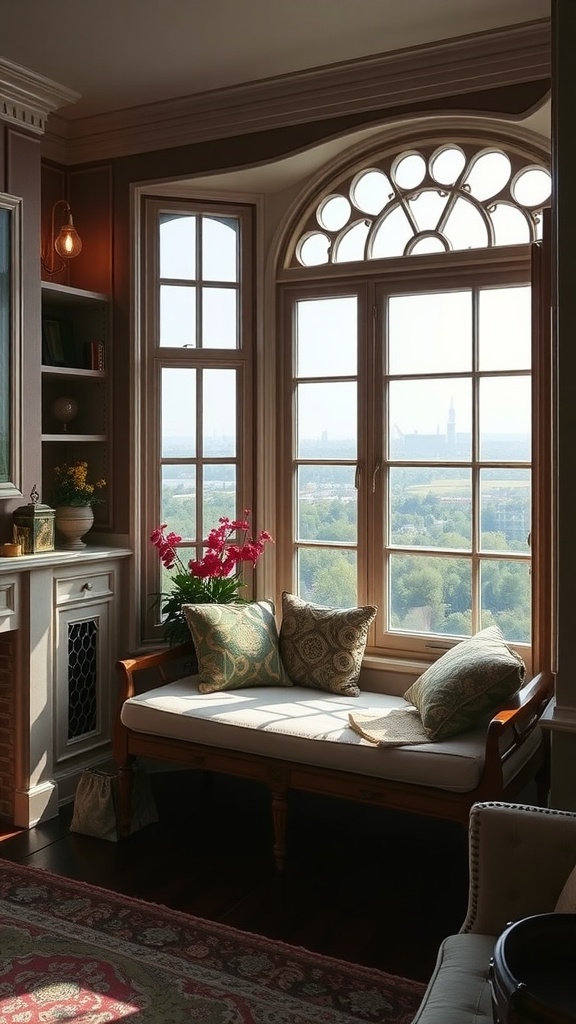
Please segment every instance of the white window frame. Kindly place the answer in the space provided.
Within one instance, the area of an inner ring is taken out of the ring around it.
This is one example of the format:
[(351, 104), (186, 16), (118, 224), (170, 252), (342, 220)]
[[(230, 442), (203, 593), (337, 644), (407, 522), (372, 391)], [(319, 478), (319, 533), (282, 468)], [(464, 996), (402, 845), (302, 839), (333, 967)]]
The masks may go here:
[[(161, 567), (157, 552), (150, 541), (150, 532), (161, 523), (161, 480), (162, 466), (160, 426), (162, 368), (231, 368), (237, 371), (236, 449), (238, 513), (253, 506), (254, 494), (253, 438), (254, 424), (254, 360), (255, 354), (254, 319), (254, 275), (253, 270), (254, 208), (247, 204), (196, 198), (166, 197), (143, 193), (140, 214), (139, 250), (140, 258), (137, 262), (137, 335), (140, 340), (138, 366), (138, 462), (135, 471), (141, 501), (137, 519), (136, 535), (140, 537), (140, 578), (137, 582), (142, 598), (136, 600), (137, 621), (136, 632), (142, 643), (163, 641), (163, 631), (154, 597), (160, 590)], [(239, 273), (240, 282), (239, 347), (235, 349), (174, 348), (155, 344), (159, 334), (158, 286), (159, 278), (158, 239), (158, 219), (161, 212), (237, 218), (240, 224), (240, 246)], [(202, 555), (198, 546), (197, 557)]]

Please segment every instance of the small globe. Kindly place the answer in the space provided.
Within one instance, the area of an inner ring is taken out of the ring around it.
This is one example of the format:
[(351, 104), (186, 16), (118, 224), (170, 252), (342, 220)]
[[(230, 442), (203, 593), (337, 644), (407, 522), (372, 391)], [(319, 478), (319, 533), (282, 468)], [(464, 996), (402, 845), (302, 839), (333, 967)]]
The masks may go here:
[(62, 428), (65, 433), (67, 430), (67, 424), (75, 418), (78, 412), (78, 403), (72, 398), (67, 396), (63, 396), (56, 399), (52, 405), (52, 412), (56, 419), (63, 425)]

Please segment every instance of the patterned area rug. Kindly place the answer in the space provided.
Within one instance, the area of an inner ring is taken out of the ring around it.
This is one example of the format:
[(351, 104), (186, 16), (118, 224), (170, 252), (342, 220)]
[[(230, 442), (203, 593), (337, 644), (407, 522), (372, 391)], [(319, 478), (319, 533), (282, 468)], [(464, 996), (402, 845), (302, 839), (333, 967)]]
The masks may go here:
[(422, 984), (325, 957), (314, 953), (140, 901), (38, 870), (0, 860), (0, 1024), (50, 1024), (69, 1020), (77, 1024), (97, 1024), (125, 1020), (127, 1024), (361, 1024), (411, 1024), (426, 986)]

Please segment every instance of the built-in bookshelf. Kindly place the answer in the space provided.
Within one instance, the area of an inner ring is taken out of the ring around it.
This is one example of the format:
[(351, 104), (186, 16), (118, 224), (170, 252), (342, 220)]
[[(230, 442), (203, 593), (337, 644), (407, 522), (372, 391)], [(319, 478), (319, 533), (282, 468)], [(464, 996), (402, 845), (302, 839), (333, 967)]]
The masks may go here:
[[(50, 505), (55, 466), (82, 460), (88, 463), (90, 479), (109, 479), (108, 464), (110, 425), (108, 392), (110, 363), (110, 303), (107, 295), (49, 282), (42, 282), (42, 501)], [(101, 525), (108, 524), (107, 504), (95, 506), (95, 519)]]

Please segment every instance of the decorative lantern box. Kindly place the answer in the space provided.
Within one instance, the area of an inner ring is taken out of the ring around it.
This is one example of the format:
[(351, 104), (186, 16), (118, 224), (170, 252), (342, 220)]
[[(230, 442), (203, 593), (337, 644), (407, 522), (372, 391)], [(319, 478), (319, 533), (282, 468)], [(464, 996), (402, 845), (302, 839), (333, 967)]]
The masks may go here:
[(30, 495), (30, 503), (19, 507), (13, 512), (14, 534), (14, 540), (22, 545), (22, 554), (31, 554), (50, 551), (54, 550), (55, 527), (54, 522), (55, 510), (48, 506), (40, 503), (38, 490), (34, 486)]

